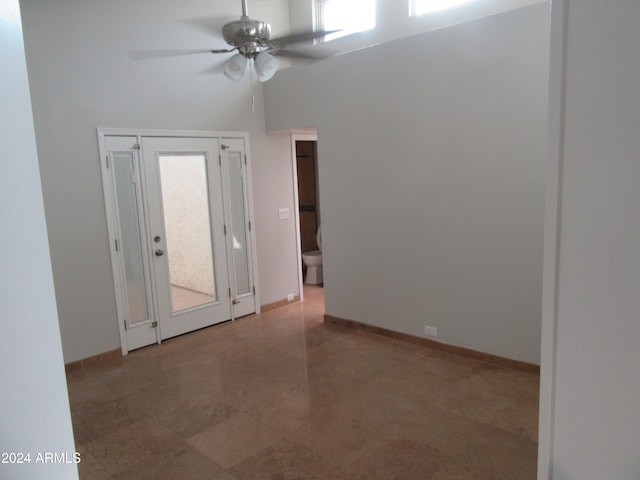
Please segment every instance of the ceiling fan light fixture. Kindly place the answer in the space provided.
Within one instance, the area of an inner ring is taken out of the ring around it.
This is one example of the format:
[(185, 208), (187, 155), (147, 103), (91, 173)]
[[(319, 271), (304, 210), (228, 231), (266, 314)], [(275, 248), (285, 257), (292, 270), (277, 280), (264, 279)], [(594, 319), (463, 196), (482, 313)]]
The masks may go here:
[(232, 80), (239, 82), (243, 80), (246, 71), (247, 59), (241, 54), (236, 54), (229, 59), (226, 63), (224, 69), (224, 73), (226, 77)]
[[(274, 55), (296, 59), (317, 60), (328, 55), (319, 55), (299, 50), (289, 48), (290, 45), (315, 41), (338, 31), (308, 31), (291, 34), (272, 39), (270, 34), (271, 28), (268, 22), (253, 19), (248, 16), (247, 9), (247, 0), (242, 0), (242, 15), (239, 20), (229, 21), (222, 26), (221, 33), (224, 40), (230, 48), (224, 48), (193, 50), (163, 50), (149, 53), (144, 51), (129, 51), (131, 59), (159, 58), (167, 56), (201, 54), (207, 53), (218, 54), (227, 54), (231, 52), (237, 52), (224, 65), (223, 70), (225, 77), (240, 83), (246, 75), (247, 63), (252, 63), (256, 73), (260, 82), (265, 82), (271, 79), (276, 73), (279, 67), (279, 60)], [(198, 19), (198, 23), (201, 27), (206, 25)], [(461, 2), (471, 0), (447, 0)], [(210, 27), (206, 21), (208, 32)]]
[(264, 82), (272, 78), (275, 74), (279, 66), (279, 62), (278, 59), (266, 52), (260, 52), (256, 57), (254, 61), (254, 67), (258, 76), (259, 82)]

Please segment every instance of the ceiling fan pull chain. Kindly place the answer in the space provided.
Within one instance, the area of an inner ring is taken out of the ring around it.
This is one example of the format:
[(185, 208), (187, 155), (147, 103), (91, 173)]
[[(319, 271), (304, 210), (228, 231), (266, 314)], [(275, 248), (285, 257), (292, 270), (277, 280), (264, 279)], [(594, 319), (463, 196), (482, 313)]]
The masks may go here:
[[(254, 113), (255, 111), (255, 96), (254, 91), (255, 87), (253, 73), (253, 68), (249, 67), (249, 82), (251, 94), (251, 112)], [(248, 62), (252, 63), (255, 61), (251, 58)]]

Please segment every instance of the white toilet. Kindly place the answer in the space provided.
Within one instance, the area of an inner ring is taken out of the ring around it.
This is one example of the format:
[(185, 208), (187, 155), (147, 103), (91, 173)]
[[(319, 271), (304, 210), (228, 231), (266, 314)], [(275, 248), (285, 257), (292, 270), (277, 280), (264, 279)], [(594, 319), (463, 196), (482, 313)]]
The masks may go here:
[(310, 284), (322, 284), (323, 282), (322, 262), (321, 227), (319, 227), (317, 233), (316, 239), (319, 250), (306, 252), (302, 254), (303, 261), (307, 268), (307, 272), (305, 278), (305, 283)]

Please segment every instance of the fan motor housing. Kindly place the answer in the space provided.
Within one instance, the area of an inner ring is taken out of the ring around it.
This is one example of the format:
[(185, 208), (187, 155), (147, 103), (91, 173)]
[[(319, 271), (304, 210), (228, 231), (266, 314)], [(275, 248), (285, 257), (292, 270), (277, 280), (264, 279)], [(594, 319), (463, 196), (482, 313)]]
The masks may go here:
[(269, 23), (259, 20), (255, 20), (248, 17), (243, 17), (239, 20), (230, 22), (224, 25), (222, 29), (223, 37), (226, 43), (239, 49), (240, 52), (244, 54), (256, 53), (269, 46), (268, 43), (270, 36), (270, 27)]

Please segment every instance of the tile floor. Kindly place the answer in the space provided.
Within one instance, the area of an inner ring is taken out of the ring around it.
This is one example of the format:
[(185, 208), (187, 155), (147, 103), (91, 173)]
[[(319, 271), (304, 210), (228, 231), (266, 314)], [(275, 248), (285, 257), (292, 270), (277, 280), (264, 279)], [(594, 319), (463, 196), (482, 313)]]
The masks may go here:
[(538, 376), (504, 368), (349, 329), (323, 323), (323, 291), (318, 286), (305, 289), (306, 300), (257, 316), (251, 316), (186, 335), (133, 353), (126, 357), (68, 373), (70, 401), (77, 449), (81, 453), (80, 478), (88, 480), (161, 479), (181, 480), (342, 479), (532, 480), (536, 477)]

